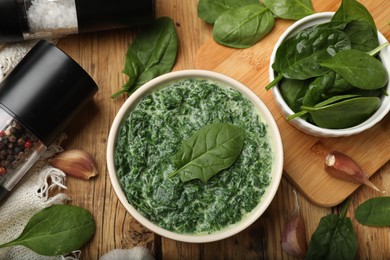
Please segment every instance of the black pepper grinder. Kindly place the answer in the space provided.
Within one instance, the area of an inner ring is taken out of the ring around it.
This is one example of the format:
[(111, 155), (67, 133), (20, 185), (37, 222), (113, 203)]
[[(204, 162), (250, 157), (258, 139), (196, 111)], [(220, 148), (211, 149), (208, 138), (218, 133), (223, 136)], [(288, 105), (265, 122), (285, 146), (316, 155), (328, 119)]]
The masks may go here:
[(0, 0), (0, 42), (13, 42), (26, 40), (59, 37), (71, 34), (105, 30), (149, 24), (155, 19), (155, 0), (55, 0)]
[(64, 130), (69, 123), (92, 98), (98, 90), (96, 83), (79, 65), (66, 54), (55, 46), (41, 39), (32, 49), (0, 84), (0, 202), (40, 157), (43, 153)]

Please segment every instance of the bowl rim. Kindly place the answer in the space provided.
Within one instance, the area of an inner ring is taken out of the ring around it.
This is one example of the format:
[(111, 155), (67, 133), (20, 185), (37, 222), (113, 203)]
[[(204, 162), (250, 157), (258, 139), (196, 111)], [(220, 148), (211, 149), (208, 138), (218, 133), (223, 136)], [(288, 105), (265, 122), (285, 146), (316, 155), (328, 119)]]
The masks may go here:
[[(248, 88), (238, 81), (225, 75), (215, 72), (204, 70), (182, 70), (165, 74), (154, 79), (148, 82), (135, 91), (125, 102), (119, 110), (113, 121), (108, 138), (106, 155), (108, 171), (111, 183), (118, 198), (127, 211), (141, 224), (158, 235), (178, 241), (194, 243), (202, 243), (211, 242), (227, 238), (236, 234), (248, 227), (262, 215), (274, 198), (279, 186), (281, 180), (283, 169), (283, 148), (280, 133), (277, 125), (271, 113), (261, 99)], [(176, 233), (165, 229), (153, 223), (139, 213), (128, 201), (119, 183), (116, 173), (114, 162), (114, 147), (118, 130), (123, 118), (133, 106), (137, 104), (143, 95), (169, 82), (188, 78), (201, 78), (213, 80), (236, 89), (252, 102), (257, 109), (262, 119), (268, 126), (268, 131), (273, 144), (274, 158), (273, 166), (271, 170), (271, 181), (257, 206), (246, 216), (239, 222), (220, 231), (214, 232), (210, 234), (202, 234), (196, 235)]]
[[(309, 123), (300, 117), (288, 121), (298, 129), (310, 135), (322, 137), (337, 137), (355, 135), (372, 127), (384, 118), (390, 110), (390, 95), (383, 95), (381, 99), (381, 105), (373, 115), (365, 121), (355, 126), (341, 129), (334, 129), (322, 128)], [(283, 32), (276, 43), (271, 54), (269, 69), (269, 81), (271, 82), (275, 78), (273, 68), (272, 70), (272, 65), (275, 59), (276, 52), (278, 48), (283, 41), (294, 33), (294, 31), (301, 30), (319, 23), (329, 21), (336, 12), (320, 12), (305, 17), (295, 22)], [(272, 93), (279, 108), (284, 116), (288, 116), (294, 114), (294, 113), (284, 100), (278, 87), (274, 86), (272, 89)], [(382, 62), (390, 75), (390, 47), (388, 46), (380, 51), (380, 57), (382, 58)], [(380, 44), (387, 42), (387, 40), (382, 33), (378, 31), (378, 37)], [(390, 90), (390, 80), (387, 84), (387, 89)]]

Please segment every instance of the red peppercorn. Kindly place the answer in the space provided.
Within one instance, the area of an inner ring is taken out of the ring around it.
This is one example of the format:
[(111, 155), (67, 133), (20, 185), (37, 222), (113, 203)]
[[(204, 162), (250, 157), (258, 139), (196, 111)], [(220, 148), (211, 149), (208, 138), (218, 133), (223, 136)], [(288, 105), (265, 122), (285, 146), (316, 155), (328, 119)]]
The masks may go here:
[(6, 169), (4, 167), (0, 167), (0, 176), (6, 173)]
[(26, 141), (24, 145), (25, 148), (31, 148), (32, 147), (32, 143), (30, 139)]
[(6, 131), (2, 130), (0, 132), (0, 137), (4, 137), (5, 136), (5, 132)]

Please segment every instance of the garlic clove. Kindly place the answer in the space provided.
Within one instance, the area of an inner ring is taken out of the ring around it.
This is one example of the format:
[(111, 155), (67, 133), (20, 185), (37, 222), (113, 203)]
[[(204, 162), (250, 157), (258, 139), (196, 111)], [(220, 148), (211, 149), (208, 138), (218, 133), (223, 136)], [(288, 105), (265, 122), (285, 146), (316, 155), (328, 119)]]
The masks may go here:
[(283, 230), (281, 240), (281, 244), (283, 251), (287, 253), (292, 256), (303, 258), (306, 255), (308, 247), (306, 237), (306, 230), (304, 221), (302, 216), (299, 212), (298, 196), (294, 189), (295, 205), (295, 212), (293, 216), (286, 222)]
[(283, 230), (282, 237), (282, 249), (287, 253), (292, 256), (304, 258), (306, 254), (307, 250), (306, 231), (304, 221), (302, 215), (296, 213), (292, 218), (288, 220), (285, 225)]
[(98, 173), (95, 160), (93, 158), (90, 154), (82, 150), (72, 149), (73, 150), (68, 150), (61, 153), (48, 161), (52, 166), (61, 170), (67, 175), (82, 179), (88, 179), (97, 175)]
[(339, 179), (355, 183), (361, 183), (366, 185), (370, 187), (379, 192), (385, 193), (385, 191), (382, 191), (373, 184), (358, 163), (352, 159), (352, 158), (345, 154), (337, 151), (332, 151), (326, 156), (325, 161), (325, 168), (326, 172), (332, 176)]

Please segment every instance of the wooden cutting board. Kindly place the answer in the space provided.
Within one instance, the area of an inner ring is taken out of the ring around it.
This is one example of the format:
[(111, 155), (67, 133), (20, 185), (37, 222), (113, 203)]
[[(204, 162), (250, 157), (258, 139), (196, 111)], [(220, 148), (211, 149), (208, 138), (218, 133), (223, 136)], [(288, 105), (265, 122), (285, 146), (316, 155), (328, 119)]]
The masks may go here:
[[(327, 153), (332, 150), (336, 150), (346, 153), (357, 161), (365, 171), (367, 175), (371, 176), (390, 159), (390, 113), (381, 122), (371, 129), (354, 136), (338, 138), (322, 138), (310, 136), (296, 129), (285, 120), (275, 103), (271, 91), (267, 92), (264, 88), (269, 82), (268, 74), (269, 60), (274, 45), (280, 36), (293, 22), (277, 18), (274, 30), (253, 47), (246, 49), (236, 49), (224, 47), (218, 44), (212, 39), (208, 40), (198, 51), (196, 61), (196, 68), (215, 71), (229, 76), (243, 83), (262, 99), (272, 113), (279, 127), (283, 143), (285, 160), (284, 164), (285, 176), (311, 201), (320, 206), (329, 207), (339, 204), (359, 187), (359, 185), (341, 181), (329, 176), (324, 170), (324, 160)], [(373, 16), (378, 28), (386, 38), (390, 39), (390, 0), (359, 0), (367, 8)], [(342, 0), (312, 0), (316, 12), (336, 11)]]

